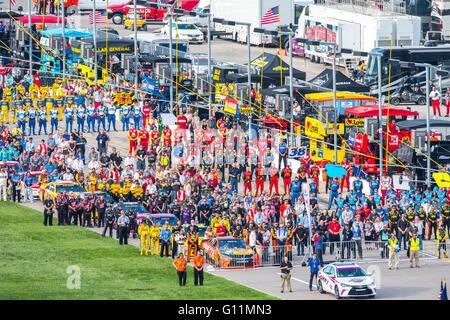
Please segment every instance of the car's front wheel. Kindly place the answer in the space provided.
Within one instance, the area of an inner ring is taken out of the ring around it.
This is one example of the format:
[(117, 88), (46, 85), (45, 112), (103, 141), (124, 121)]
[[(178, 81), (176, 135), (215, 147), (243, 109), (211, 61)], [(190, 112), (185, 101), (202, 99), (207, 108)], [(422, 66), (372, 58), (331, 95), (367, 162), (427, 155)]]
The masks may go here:
[(112, 17), (112, 20), (114, 24), (119, 25), (123, 23), (123, 14), (121, 13), (114, 13)]
[(323, 288), (323, 286), (321, 280), (319, 280), (317, 286), (318, 284), (318, 287), (319, 293), (324, 294), (325, 292)]
[(336, 299), (341, 299), (341, 295), (340, 297), (338, 286), (336, 285), (334, 289)]

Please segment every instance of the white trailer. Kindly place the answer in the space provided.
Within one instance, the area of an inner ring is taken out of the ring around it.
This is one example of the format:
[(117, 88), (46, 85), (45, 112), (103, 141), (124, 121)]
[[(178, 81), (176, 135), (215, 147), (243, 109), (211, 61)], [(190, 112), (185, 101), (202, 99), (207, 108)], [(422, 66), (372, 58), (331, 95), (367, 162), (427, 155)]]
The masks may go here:
[[(273, 44), (273, 37), (269, 35), (264, 35), (253, 32), (253, 28), (263, 28), (267, 30), (277, 30), (280, 25), (288, 25), (292, 22), (293, 8), (293, 0), (210, 0), (210, 9), (212, 18), (218, 18), (238, 22), (251, 24), (250, 42), (254, 45), (269, 44)], [(214, 23), (214, 29), (217, 31), (224, 31), (231, 34), (233, 40), (244, 43), (247, 37), (247, 26), (239, 25), (234, 26)], [(275, 7), (279, 7), (280, 23), (265, 24), (261, 26), (261, 19), (268, 10)]]
[[(337, 43), (337, 53), (342, 48), (357, 51), (368, 52), (375, 47), (390, 47), (392, 38), (392, 46), (418, 46), (421, 39), (421, 23), (419, 17), (410, 16), (390, 11), (382, 11), (377, 7), (372, 10), (355, 10), (355, 6), (334, 6), (327, 1), (326, 3), (309, 5), (304, 9), (298, 21), (297, 37)], [(305, 45), (305, 56), (316, 62), (331, 63), (333, 46), (321, 46)], [(355, 58), (350, 54), (342, 53), (337, 60), (338, 64), (346, 67), (358, 61), (362, 58)]]

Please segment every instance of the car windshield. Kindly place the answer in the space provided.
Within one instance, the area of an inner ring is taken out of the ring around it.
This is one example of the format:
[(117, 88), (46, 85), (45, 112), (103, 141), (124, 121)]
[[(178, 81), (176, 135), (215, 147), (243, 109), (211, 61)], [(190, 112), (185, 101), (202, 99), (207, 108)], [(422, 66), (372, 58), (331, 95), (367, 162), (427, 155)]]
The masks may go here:
[(198, 236), (199, 238), (204, 237), (207, 227), (205, 226), (201, 226), (203, 227), (199, 227), (198, 230)]
[(76, 184), (74, 185), (57, 185), (56, 188), (56, 192), (59, 193), (63, 191), (64, 190), (68, 192), (85, 192), (85, 191), (80, 185)]
[(146, 213), (150, 212), (141, 205), (139, 204), (128, 205), (126, 204), (122, 204), (122, 209), (127, 213), (131, 210), (129, 209), (133, 209), (135, 213), (139, 214), (140, 213)]
[(236, 249), (248, 249), (248, 247), (245, 242), (241, 239), (234, 239), (228, 240), (230, 239), (226, 240), (219, 240), (219, 248), (223, 250)]
[(151, 217), (150, 219), (157, 224), (158, 227), (163, 227), (166, 221), (168, 221), (170, 226), (174, 226), (177, 224), (178, 220), (176, 217)]
[[(195, 30), (198, 28), (195, 25), (191, 24), (178, 24), (178, 30)], [(175, 24), (174, 28), (177, 28)]]
[(337, 277), (359, 277), (366, 276), (366, 273), (360, 268), (355, 267), (351, 268), (343, 268), (337, 269)]

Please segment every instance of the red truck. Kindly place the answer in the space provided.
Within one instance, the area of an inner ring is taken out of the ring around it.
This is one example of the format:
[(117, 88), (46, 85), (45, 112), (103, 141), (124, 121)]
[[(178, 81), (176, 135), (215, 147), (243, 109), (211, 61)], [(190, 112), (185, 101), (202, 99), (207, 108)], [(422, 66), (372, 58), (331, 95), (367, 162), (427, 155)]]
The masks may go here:
[[(118, 5), (112, 5), (107, 7), (108, 15), (108, 19), (112, 19), (114, 24), (119, 25), (123, 23), (124, 18), (130, 11), (133, 12), (134, 8), (134, 0), (130, 0), (130, 1), (124, 4)], [(162, 21), (167, 10), (168, 9), (158, 9), (149, 7), (144, 4), (148, 1), (141, 1), (137, 0), (136, 6), (138, 14), (142, 15), (143, 19), (149, 20)], [(190, 11), (198, 5), (199, 0), (182, 0), (173, 1), (159, 1), (163, 3), (165, 2), (172, 4), (178, 8), (181, 8), (185, 10)], [(151, 0), (152, 2), (156, 2), (155, 0)]]

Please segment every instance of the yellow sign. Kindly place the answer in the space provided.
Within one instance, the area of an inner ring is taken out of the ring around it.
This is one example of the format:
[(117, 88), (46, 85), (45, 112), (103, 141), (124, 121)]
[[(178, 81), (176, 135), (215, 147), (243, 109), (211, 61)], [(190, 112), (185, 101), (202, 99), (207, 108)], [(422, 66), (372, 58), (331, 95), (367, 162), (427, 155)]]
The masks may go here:
[(434, 178), (438, 186), (439, 187), (446, 188), (450, 187), (450, 176), (448, 173), (440, 172), (434, 172), (433, 174), (433, 178)]
[(277, 66), (279, 67), (275, 67), (271, 70), (276, 71), (285, 70), (289, 70), (289, 68), (285, 67), (281, 68), (281, 66)]
[(250, 65), (258, 66), (262, 68), (263, 67), (268, 64), (268, 62), (264, 60), (260, 59), (256, 59), (250, 63), (252, 64)]
[(323, 140), (326, 133), (323, 127), (323, 126), (322, 122), (316, 119), (308, 117), (306, 117), (305, 122), (305, 135), (306, 135), (312, 138), (319, 139)]
[(231, 114), (236, 115), (237, 113), (238, 104), (236, 100), (232, 99), (227, 97), (225, 100), (224, 109), (224, 111)]
[(255, 110), (253, 109), (255, 108), (247, 106), (243, 106), (240, 110), (241, 113), (251, 113)]
[[(344, 123), (338, 123), (337, 126), (337, 134), (344, 134), (345, 128)], [(330, 123), (327, 130), (327, 134), (334, 134), (335, 130), (334, 129), (334, 123)]]
[(365, 120), (363, 119), (345, 119), (345, 126), (350, 126), (363, 127), (365, 122)]

